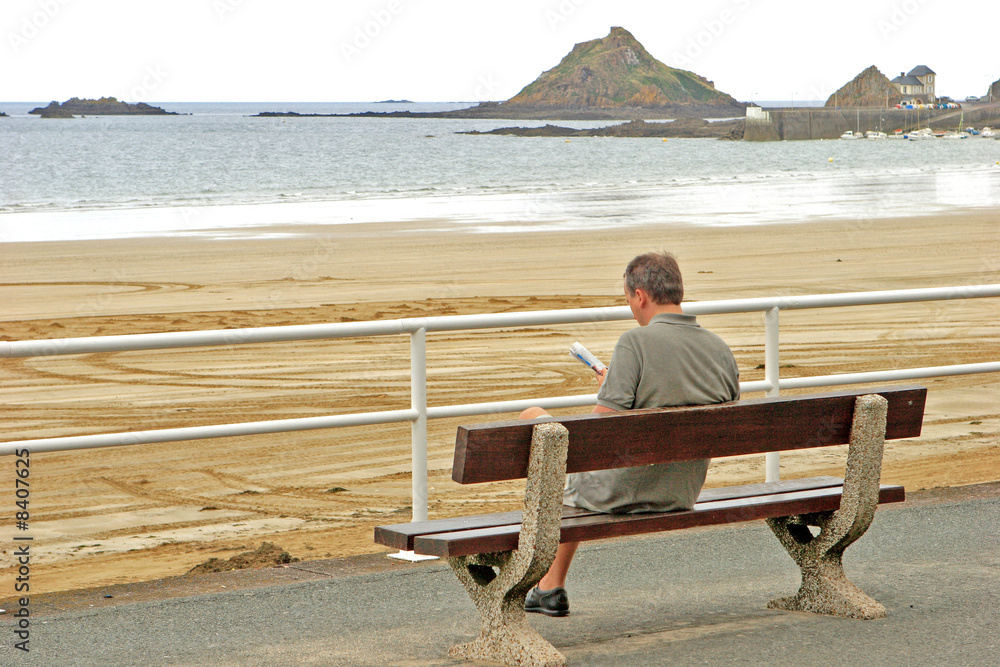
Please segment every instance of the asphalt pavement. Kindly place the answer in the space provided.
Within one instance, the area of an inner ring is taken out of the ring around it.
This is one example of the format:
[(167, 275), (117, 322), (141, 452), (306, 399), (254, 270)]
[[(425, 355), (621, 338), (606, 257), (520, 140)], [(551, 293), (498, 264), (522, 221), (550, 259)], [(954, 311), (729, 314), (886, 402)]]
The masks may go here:
[[(888, 608), (887, 619), (865, 621), (766, 609), (767, 600), (796, 592), (798, 570), (762, 521), (587, 544), (579, 551), (568, 586), (572, 614), (562, 619), (531, 615), (529, 621), (567, 657), (570, 665), (907, 665), (1000, 665), (1000, 483), (912, 495), (906, 503), (881, 508), (869, 532), (846, 551), (845, 570), (854, 582)], [(190, 577), (40, 597), (31, 602), (29, 653), (15, 649), (17, 620), (9, 612), (0, 616), (0, 664), (53, 667), (167, 665), (255, 666), (290, 665), (464, 665), (446, 656), (449, 646), (472, 639), (477, 631), (476, 611), (445, 562), (410, 564), (375, 555), (351, 559), (303, 562), (280, 568)]]

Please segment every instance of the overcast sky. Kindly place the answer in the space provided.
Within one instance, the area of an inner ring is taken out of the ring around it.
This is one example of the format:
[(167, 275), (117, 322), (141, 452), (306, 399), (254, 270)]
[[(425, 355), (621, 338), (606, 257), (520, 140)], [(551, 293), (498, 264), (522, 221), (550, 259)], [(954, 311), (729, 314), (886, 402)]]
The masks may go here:
[(506, 100), (559, 61), (576, 43), (606, 36), (615, 24), (631, 31), (653, 56), (672, 66), (691, 70), (715, 82), (717, 88), (743, 101), (823, 99), (872, 64), (890, 78), (923, 64), (938, 73), (938, 93), (962, 98), (985, 93), (989, 83), (1000, 78), (997, 31), (1000, 3), (991, 0), (493, 0), (0, 0), (0, 101), (43, 101), (111, 95), (134, 102), (227, 101), (343, 102), (406, 99), (417, 101)]

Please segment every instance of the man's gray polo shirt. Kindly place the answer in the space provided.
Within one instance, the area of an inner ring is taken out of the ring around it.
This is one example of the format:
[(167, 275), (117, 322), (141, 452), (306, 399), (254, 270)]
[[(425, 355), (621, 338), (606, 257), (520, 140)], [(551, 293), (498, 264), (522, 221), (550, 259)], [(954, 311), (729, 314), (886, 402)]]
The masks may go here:
[[(698, 325), (694, 316), (679, 314), (658, 314), (647, 325), (629, 330), (621, 336), (614, 350), (607, 377), (598, 395), (598, 405), (617, 410), (719, 403), (736, 400), (739, 396), (738, 370), (731, 350), (718, 336)], [(569, 474), (563, 501), (567, 504), (606, 512), (668, 511), (693, 507), (705, 479), (709, 461), (703, 459), (666, 464)]]

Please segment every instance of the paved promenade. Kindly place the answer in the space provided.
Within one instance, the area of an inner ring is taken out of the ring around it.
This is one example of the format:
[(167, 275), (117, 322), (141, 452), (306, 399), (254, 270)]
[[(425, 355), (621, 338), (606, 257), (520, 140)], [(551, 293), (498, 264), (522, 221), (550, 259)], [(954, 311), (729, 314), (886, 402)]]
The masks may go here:
[[(869, 622), (765, 609), (769, 598), (794, 593), (799, 581), (795, 566), (763, 523), (686, 531), (584, 545), (575, 562), (569, 587), (572, 615), (561, 620), (531, 615), (532, 624), (576, 665), (1000, 665), (1000, 483), (915, 494), (904, 505), (881, 508), (870, 531), (846, 553), (847, 575), (889, 609), (887, 619)], [(475, 610), (445, 563), (404, 564), (373, 556), (343, 560), (313, 561), (282, 568), (189, 577), (36, 598), (32, 603), (30, 655), (15, 650), (11, 614), (0, 615), (0, 665), (90, 666), (177, 665), (251, 666), (318, 665), (464, 665), (447, 657), (447, 647), (475, 636)]]

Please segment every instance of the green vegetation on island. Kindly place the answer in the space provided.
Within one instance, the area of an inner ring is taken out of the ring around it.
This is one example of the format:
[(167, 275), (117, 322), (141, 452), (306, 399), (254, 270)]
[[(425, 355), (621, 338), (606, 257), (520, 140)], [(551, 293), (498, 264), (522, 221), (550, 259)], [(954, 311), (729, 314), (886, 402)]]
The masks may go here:
[(65, 118), (77, 115), (181, 115), (175, 112), (166, 111), (159, 107), (155, 107), (142, 102), (133, 104), (120, 101), (113, 97), (106, 97), (98, 99), (82, 99), (74, 97), (61, 104), (54, 100), (48, 106), (35, 108), (28, 113), (38, 115), (44, 118)]

